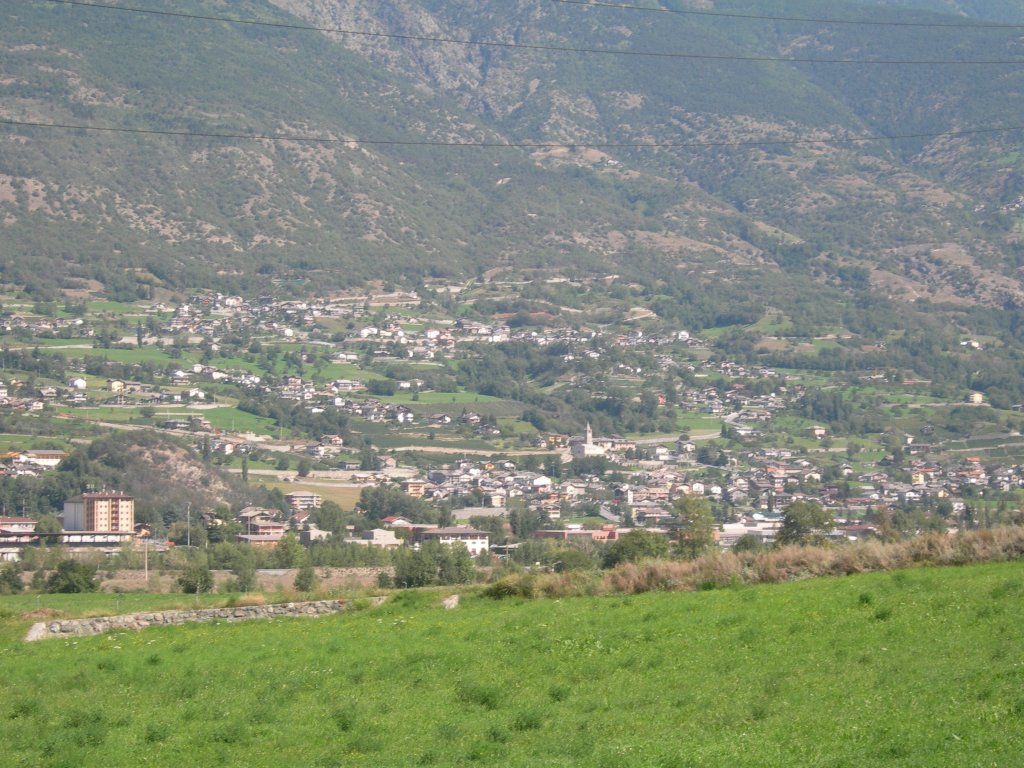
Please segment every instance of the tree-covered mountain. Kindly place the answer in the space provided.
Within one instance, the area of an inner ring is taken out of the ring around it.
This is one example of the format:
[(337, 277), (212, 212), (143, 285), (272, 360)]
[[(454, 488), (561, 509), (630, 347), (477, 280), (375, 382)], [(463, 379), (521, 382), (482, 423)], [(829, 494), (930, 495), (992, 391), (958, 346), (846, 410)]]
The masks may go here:
[[(1016, 307), (1024, 302), (1020, 279), (1024, 162), (1018, 150), (1024, 91), (1020, 29), (970, 25), (972, 20), (1009, 23), (1024, 19), (1024, 2), (925, 1), (663, 3), (659, 12), (541, 0), (296, 0), (141, 4), (161, 15), (38, 1), (7, 4), (0, 30), (0, 120), (166, 132), (179, 135), (0, 125), (0, 281), (46, 295), (97, 281), (112, 295), (187, 288), (325, 290), (375, 279), (406, 281), (470, 275), (496, 268), (575, 274), (617, 272), (674, 301), (698, 294), (730, 309), (811, 301), (823, 318), (852, 313), (866, 323), (882, 304)], [(256, 26), (188, 17), (181, 14), (266, 22)], [(867, 24), (794, 21), (803, 18), (871, 21)]]

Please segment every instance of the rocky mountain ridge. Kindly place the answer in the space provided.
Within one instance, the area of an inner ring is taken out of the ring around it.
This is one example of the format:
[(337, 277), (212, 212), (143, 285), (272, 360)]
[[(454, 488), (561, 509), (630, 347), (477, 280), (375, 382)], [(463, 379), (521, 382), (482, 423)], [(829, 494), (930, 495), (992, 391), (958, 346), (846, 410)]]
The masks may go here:
[[(494, 267), (596, 273), (615, 270), (647, 284), (679, 270), (695, 280), (760, 281), (771, 302), (784, 301), (786, 286), (822, 284), (894, 300), (1015, 307), (1024, 301), (1020, 280), (1022, 164), (1012, 129), (1023, 94), (1019, 67), (999, 65), (846, 65), (745, 59), (934, 60), (1014, 59), (1023, 53), (1013, 30), (805, 24), (651, 13), (532, 0), (505, 2), (280, 0), (236, 4), (229, 15), (350, 33), (254, 26), (36, 3), (10, 10), (0, 36), (0, 119), (192, 134), (175, 136), (4, 126), (0, 135), (0, 280), (52, 296), (96, 279), (112, 294), (201, 285), (237, 290), (326, 288), (380, 278), (464, 277)], [(757, 6), (757, 14), (950, 23), (980, 11), (969, 4), (922, 3), (871, 9), (870, 4), (782, 2)], [(225, 18), (228, 10), (198, 1), (184, 11)], [(703, 3), (700, 8), (742, 13), (742, 3)], [(273, 140), (215, 138), (212, 134), (292, 137)], [(911, 134), (918, 138), (895, 141), (846, 140)], [(1013, 19), (1019, 3), (1003, 3), (1001, 18)]]

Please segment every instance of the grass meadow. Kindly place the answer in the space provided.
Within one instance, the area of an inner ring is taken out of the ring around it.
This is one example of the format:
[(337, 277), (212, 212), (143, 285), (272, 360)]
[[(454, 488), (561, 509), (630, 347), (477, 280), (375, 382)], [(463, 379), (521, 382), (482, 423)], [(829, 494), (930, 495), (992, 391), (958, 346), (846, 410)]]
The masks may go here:
[(335, 502), (345, 510), (352, 510), (359, 499), (363, 488), (335, 483), (321, 479), (305, 483), (301, 479), (290, 482), (282, 482), (261, 476), (251, 476), (249, 483), (256, 485), (262, 485), (268, 488), (275, 488), (286, 494), (297, 491), (310, 492), (318, 494), (325, 500), (329, 500)]
[[(467, 596), (455, 611), (440, 608), (441, 592), (400, 592), (384, 607), (325, 618), (167, 628), (30, 644), (6, 640), (0, 647), (4, 693), (0, 700), (0, 764), (7, 766), (308, 766), (593, 766), (603, 768), (698, 766), (1014, 766), (1024, 750), (1024, 562), (931, 568), (706, 591), (526, 601)], [(17, 613), (29, 598), (2, 599), (8, 626), (28, 626)]]

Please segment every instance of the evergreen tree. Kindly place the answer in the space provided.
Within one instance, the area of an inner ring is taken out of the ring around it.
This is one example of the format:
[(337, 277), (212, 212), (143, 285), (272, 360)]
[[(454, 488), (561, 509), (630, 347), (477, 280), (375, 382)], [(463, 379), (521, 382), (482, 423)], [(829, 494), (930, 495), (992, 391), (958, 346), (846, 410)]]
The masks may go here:
[(294, 581), (294, 587), (297, 591), (304, 592), (312, 592), (316, 590), (319, 580), (311, 564), (306, 563), (299, 569)]

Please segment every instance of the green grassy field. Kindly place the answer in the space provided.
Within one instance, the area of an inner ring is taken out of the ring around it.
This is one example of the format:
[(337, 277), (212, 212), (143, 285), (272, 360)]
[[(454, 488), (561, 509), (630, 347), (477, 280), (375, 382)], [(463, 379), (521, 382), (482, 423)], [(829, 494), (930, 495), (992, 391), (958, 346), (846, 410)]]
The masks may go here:
[(723, 423), (722, 419), (711, 416), (704, 416), (696, 414), (683, 414), (677, 420), (677, 424), (681, 430), (686, 430), (696, 434), (711, 431), (720, 431)]
[[(167, 419), (186, 419), (192, 416), (206, 418), (215, 428), (241, 432), (276, 435), (279, 431), (274, 420), (249, 413), (227, 405), (211, 408), (192, 408), (182, 405), (157, 405), (154, 420), (158, 422)], [(122, 407), (62, 407), (56, 409), (61, 413), (80, 420), (111, 422), (144, 422), (140, 408)]]
[(281, 482), (262, 476), (251, 475), (249, 480), (250, 484), (279, 489), (286, 494), (292, 492), (306, 491), (318, 494), (325, 500), (333, 501), (346, 510), (352, 510), (359, 499), (362, 489), (360, 488), (329, 484), (328, 481), (318, 481), (311, 483), (305, 483), (301, 481), (289, 482)]
[(786, 316), (781, 313), (768, 313), (755, 323), (746, 326), (745, 330), (753, 332), (759, 332), (763, 334), (778, 335), (783, 335), (791, 330), (793, 324)]
[(97, 300), (86, 302), (87, 311), (91, 314), (99, 314), (108, 313), (115, 316), (135, 316), (144, 317), (148, 314), (145, 309), (138, 305), (106, 300)]
[[(499, 602), (471, 596), (454, 612), (439, 608), (440, 593), (406, 592), (382, 608), (312, 620), (295, 619), (240, 625), (201, 625), (0, 647), (0, 671), (5, 683), (0, 705), (1, 764), (41, 766), (217, 765), (230, 766), (608, 766), (1014, 766), (1024, 750), (1024, 563), (1008, 563), (951, 569), (926, 569), (697, 593)], [(0, 603), (24, 608), (25, 598)]]
[(323, 367), (321, 371), (321, 378), (324, 380), (330, 380), (347, 379), (365, 381), (372, 379), (385, 379), (386, 377), (379, 373), (369, 370), (364, 369), (353, 363), (331, 363)]
[(233, 431), (275, 435), (279, 432), (275, 420), (246, 412), (233, 407), (220, 407), (207, 409), (197, 410), (191, 413), (208, 419), (215, 428), (226, 429)]
[(467, 410), (473, 410), (473, 405), (500, 402), (506, 402), (499, 398), (470, 392), (463, 392), (455, 393), (430, 391), (419, 393), (418, 398), (411, 392), (403, 392), (390, 396), (380, 396), (376, 398), (382, 401), (410, 405), (418, 403), (423, 405), (452, 404), (465, 405)]
[(250, 362), (240, 357), (219, 357), (211, 362), (218, 368), (224, 370), (244, 370), (259, 375), (264, 375), (265, 371), (260, 366), (253, 362)]
[(29, 340), (23, 340), (11, 335), (2, 335), (0, 338), (0, 343), (4, 344), (13, 349), (21, 349), (25, 348), (30, 349), (36, 347), (43, 349), (50, 347), (77, 347), (81, 349), (92, 349), (92, 340), (76, 339), (48, 338), (33, 338)]
[(174, 358), (160, 346), (148, 346), (141, 348), (101, 348), (76, 346), (71, 348), (49, 350), (56, 354), (60, 354), (69, 358), (100, 357), (115, 363), (151, 363), (162, 366), (171, 365), (184, 368), (190, 367), (198, 357), (190, 352), (186, 352), (179, 358)]
[(48, 446), (58, 446), (64, 449), (69, 449), (72, 445), (69, 440), (59, 437), (44, 437), (20, 434), (6, 434), (0, 433), (0, 452), (5, 452), (15, 450), (25, 450), (39, 447), (43, 442)]

